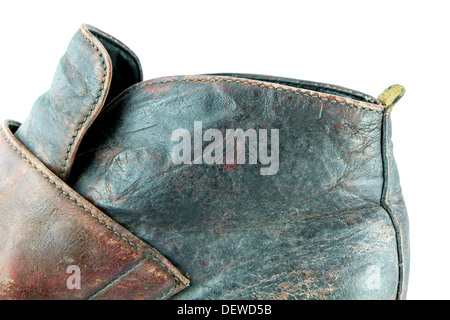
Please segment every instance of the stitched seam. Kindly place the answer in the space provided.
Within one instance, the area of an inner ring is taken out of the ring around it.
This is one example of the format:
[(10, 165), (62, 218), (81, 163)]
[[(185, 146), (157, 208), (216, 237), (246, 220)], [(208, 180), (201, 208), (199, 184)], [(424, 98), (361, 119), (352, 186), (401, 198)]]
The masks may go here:
[(67, 197), (79, 207), (81, 208), (93, 218), (122, 240), (135, 248), (140, 252), (145, 254), (146, 257), (149, 257), (155, 262), (171, 276), (175, 280), (176, 284), (175, 289), (181, 284), (181, 280), (173, 274), (170, 270), (159, 258), (154, 256), (153, 252), (149, 252), (142, 249), (136, 244), (120, 233), (115, 230), (105, 222), (96, 216), (88, 209), (84, 205), (80, 203), (68, 193), (60, 186), (53, 180), (41, 170), (34, 165), (10, 140), (6, 135), (3, 129), (2, 132), (2, 136), (6, 141), (13, 149), (17, 153), (32, 167), (41, 175), (47, 180), (62, 194)]
[(88, 209), (84, 205), (80, 203), (74, 198), (53, 180), (41, 170), (38, 168), (16, 147), (13, 144), (8, 138), (4, 132), (5, 131), (1, 131), (3, 136), (7, 142), (15, 151), (17, 153), (32, 167), (40, 174), (52, 184), (61, 193), (66, 196), (79, 207), (83, 209), (86, 212), (93, 218), (103, 225), (113, 233), (119, 237), (130, 245), (134, 247), (141, 252), (143, 251), (139, 246), (132, 242), (114, 229), (102, 220), (96, 216)]
[[(397, 247), (398, 265), (398, 284), (397, 288), (396, 299), (400, 300), (403, 289), (403, 262), (402, 245), (402, 241), (400, 235), (400, 231), (398, 227), (398, 222), (396, 214), (394, 209), (389, 199), (389, 186), (390, 182), (391, 166), (389, 163), (390, 156), (389, 149), (386, 144), (387, 144), (386, 122), (389, 114), (386, 114), (383, 118), (382, 149), (383, 173), (383, 189), (381, 202), (382, 206), (385, 210), (390, 218), (392, 224), (394, 228), (396, 243)], [(386, 169), (387, 171), (387, 177), (386, 174)]]
[(134, 66), (133, 72), (137, 72), (137, 74), (138, 74), (136, 78), (142, 79), (142, 70), (140, 66), (137, 61), (137, 57), (135, 57), (133, 52), (119, 43), (114, 39), (109, 37), (106, 35), (102, 34), (97, 31), (96, 30), (94, 36), (95, 36), (100, 39), (98, 40), (103, 40), (105, 41), (119, 50), (123, 55), (127, 61), (127, 63), (131, 61)]
[(77, 125), (76, 130), (69, 143), (66, 151), (64, 160), (63, 164), (61, 168), (61, 176), (63, 176), (67, 170), (68, 158), (79, 132), (84, 125), (95, 109), (100, 98), (105, 88), (104, 83), (105, 85), (106, 77), (107, 67), (104, 59), (102, 54), (96, 45), (89, 39), (80, 31), (79, 32), (84, 40), (85, 39), (98, 53), (102, 63), (104, 72), (103, 78), (101, 84), (101, 88), (98, 93), (90, 109), (81, 122)]
[[(303, 80), (289, 79), (291, 78), (283, 79), (283, 78), (278, 81), (274, 79), (275, 82), (283, 85), (292, 86), (302, 85), (306, 87), (303, 88), (308, 90), (307, 86), (315, 86), (324, 89), (329, 89), (337, 91), (346, 93), (349, 95), (358, 98), (351, 98), (357, 100), (364, 99), (364, 101), (369, 103), (376, 104), (376, 99), (363, 93), (358, 92), (351, 89), (343, 88), (345, 87), (340, 87), (336, 85), (323, 83), (311, 82)], [(246, 78), (245, 74), (229, 74), (229, 76), (240, 78)], [(255, 75), (258, 77), (252, 77), (252, 75), (248, 75), (249, 78), (258, 81), (267, 81)], [(313, 91), (319, 91), (312, 89), (308, 89)], [(226, 76), (228, 74), (221, 74)], [(273, 81), (268, 80), (272, 83)]]
[(317, 95), (307, 93), (300, 91), (289, 89), (280, 88), (268, 85), (262, 84), (246, 81), (231, 79), (216, 78), (210, 79), (203, 79), (190, 78), (186, 79), (175, 79), (145, 83), (138, 87), (143, 88), (158, 84), (170, 83), (177, 82), (221, 82), (241, 84), (246, 85), (255, 86), (272, 90), (300, 95), (314, 99), (322, 100), (323, 101), (327, 101), (331, 103), (354, 108), (360, 109), (364, 109), (371, 112), (383, 113), (383, 110), (378, 110), (365, 106), (361, 106), (338, 101), (338, 100), (328, 98)]

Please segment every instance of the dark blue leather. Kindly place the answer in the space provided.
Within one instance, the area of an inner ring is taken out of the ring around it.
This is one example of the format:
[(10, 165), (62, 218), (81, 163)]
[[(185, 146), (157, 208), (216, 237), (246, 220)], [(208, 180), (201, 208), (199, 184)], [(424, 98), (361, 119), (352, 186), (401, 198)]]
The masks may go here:
[[(120, 95), (97, 120), (81, 147), (71, 181), (75, 189), (137, 235), (155, 247), (191, 278), (191, 286), (176, 297), (184, 299), (394, 299), (401, 296), (405, 286), (403, 267), (399, 268), (399, 252), (402, 261), (406, 260), (404, 249), (399, 250), (400, 240), (404, 243), (406, 235), (404, 228), (396, 226), (399, 220), (406, 224), (400, 189), (385, 184), (397, 175), (395, 167), (384, 165), (393, 158), (383, 150), (389, 141), (383, 130), (389, 120), (381, 110), (362, 102), (285, 86), (275, 86), (270, 83), (223, 76), (188, 76), (153, 80), (137, 84)], [(169, 137), (176, 128), (186, 128), (193, 132), (193, 121), (202, 121), (204, 130), (215, 127), (224, 133), (228, 128), (261, 129), (279, 128), (280, 132), (280, 166), (277, 175), (262, 176), (258, 166), (247, 164), (230, 166), (222, 165), (173, 165), (170, 154), (174, 144)], [(387, 195), (397, 200), (398, 212), (391, 212), (382, 201)]]

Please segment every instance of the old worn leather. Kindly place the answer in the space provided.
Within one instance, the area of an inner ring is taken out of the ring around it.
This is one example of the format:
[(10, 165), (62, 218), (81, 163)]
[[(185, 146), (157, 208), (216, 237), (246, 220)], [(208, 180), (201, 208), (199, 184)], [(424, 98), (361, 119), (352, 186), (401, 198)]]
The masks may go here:
[[(103, 38), (118, 47), (109, 54), (87, 28), (83, 27), (74, 37), (57, 70), (51, 90), (39, 98), (33, 107), (29, 118), (20, 126), (15, 122), (4, 122), (0, 133), (0, 298), (5, 299), (167, 299), (187, 286), (189, 282), (163, 255), (119, 225), (77, 193), (62, 180), (68, 175), (80, 140), (107, 100), (108, 93), (124, 89), (130, 80), (139, 80), (141, 76), (140, 68), (127, 48), (117, 41), (103, 34)], [(68, 266), (79, 266), (81, 275), (81, 289), (68, 289)], [(112, 63), (116, 64), (118, 73), (111, 84)]]
[[(22, 125), (5, 123), (0, 162), (0, 197), (14, 201), (1, 201), (1, 238), (23, 239), (18, 260), (12, 245), (0, 247), (0, 273), (7, 274), (8, 290), (0, 289), (3, 298), (30, 297), (60, 297), (79, 298), (108, 296), (112, 274), (122, 274), (131, 265), (150, 264), (132, 271), (141, 279), (135, 290), (136, 281), (126, 281), (118, 296), (127, 298), (224, 299), (401, 299), (406, 297), (409, 268), (408, 220), (393, 153), (390, 114), (380, 101), (363, 93), (333, 85), (262, 75), (226, 74), (167, 77), (143, 82), (139, 60), (124, 44), (95, 28), (85, 25), (75, 35), (58, 67), (51, 89), (36, 101), (29, 116)], [(170, 156), (176, 142), (170, 139), (175, 129), (184, 128), (193, 133), (195, 121), (202, 121), (203, 131), (216, 128), (225, 135), (226, 129), (279, 129), (279, 168), (275, 175), (261, 175), (262, 164), (174, 164)], [(27, 260), (34, 266), (39, 257), (66, 250), (73, 252), (71, 264), (95, 264), (97, 287), (87, 287), (88, 294), (75, 296), (42, 280), (54, 272), (45, 258), (46, 268), (28, 278), (19, 271), (13, 274), (12, 267), (22, 271)], [(133, 255), (116, 249), (119, 244), (132, 251), (134, 242), (145, 251), (117, 268), (115, 260)], [(67, 215), (68, 206), (74, 211), (61, 237), (60, 225)], [(111, 245), (92, 249), (95, 240)], [(36, 237), (33, 228), (38, 228), (40, 237)], [(155, 280), (164, 271), (164, 280)]]
[[(17, 129), (18, 123), (4, 122), (1, 129), (0, 146), (0, 201), (1, 205), (0, 224), (0, 299), (75, 299), (86, 298), (95, 299), (168, 298), (183, 288), (189, 283), (162, 255), (113, 221), (69, 187), (49, 170), (14, 137), (13, 132)], [(82, 284), (79, 290), (68, 289), (67, 280), (69, 276), (67, 270), (72, 264), (81, 268)]]

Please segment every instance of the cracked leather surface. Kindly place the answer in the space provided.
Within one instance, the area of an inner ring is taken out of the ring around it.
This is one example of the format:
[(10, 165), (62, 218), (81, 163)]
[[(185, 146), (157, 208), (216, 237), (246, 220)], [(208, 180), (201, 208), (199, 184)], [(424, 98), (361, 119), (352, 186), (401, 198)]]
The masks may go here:
[[(22, 125), (6, 120), (0, 129), (0, 299), (167, 299), (187, 286), (189, 282), (163, 255), (118, 224), (78, 194), (63, 181), (70, 171), (79, 142), (102, 108), (107, 97), (140, 77), (140, 68), (136, 59), (130, 51), (115, 39), (104, 34), (101, 39), (108, 39), (110, 54), (92, 34), (102, 35), (98, 29), (83, 26), (71, 41), (67, 52), (60, 62), (51, 89), (36, 101), (30, 115)], [(75, 265), (79, 270), (80, 287), (75, 289), (68, 286), (70, 274), (67, 270)], [(112, 62), (117, 72), (111, 85)], [(98, 82), (104, 80), (103, 86), (98, 93), (92, 94), (98, 89)]]
[[(294, 88), (224, 77), (198, 76), (169, 78), (137, 84), (120, 95), (97, 120), (80, 148), (71, 182), (75, 189), (107, 212), (111, 217), (159, 250), (192, 278), (191, 286), (177, 296), (183, 299), (289, 299), (363, 299), (396, 297), (398, 274), (395, 233), (388, 215), (379, 204), (383, 182), (383, 170), (381, 154), (382, 111), (362, 103), (341, 105), (339, 97), (324, 96)], [(204, 130), (214, 128), (224, 131), (228, 128), (280, 128), (280, 167), (277, 175), (261, 177), (258, 167), (250, 165), (173, 165), (169, 156), (174, 144), (169, 138), (172, 131), (178, 128), (192, 129), (194, 121), (202, 121)], [(379, 289), (371, 288), (371, 271), (381, 276)]]
[[(189, 283), (162, 255), (109, 218), (69, 187), (48, 169), (15, 138), (12, 132), (17, 129), (18, 123), (4, 122), (0, 131), (0, 299), (28, 300), (35, 299), (165, 299), (175, 294)], [(70, 266), (77, 266), (80, 271), (80, 289), (69, 289), (67, 282), (71, 274), (67, 271)]]
[[(91, 35), (83, 31), (74, 37), (57, 71), (52, 89), (37, 101), (30, 116), (15, 134), (24, 145), (72, 188), (114, 221), (157, 250), (190, 280), (190, 285), (172, 298), (179, 299), (403, 299), (406, 293), (409, 255), (408, 236), (408, 221), (390, 141), (390, 119), (377, 99), (356, 91), (328, 84), (260, 75), (232, 74), (167, 77), (143, 82), (139, 62), (132, 52), (116, 40), (96, 29), (90, 29)], [(174, 164), (170, 158), (175, 142), (170, 139), (174, 129), (183, 128), (193, 132), (194, 121), (202, 121), (203, 130), (218, 129), (225, 135), (226, 129), (279, 129), (279, 171), (273, 175), (260, 175), (261, 165), (247, 164)], [(75, 61), (77, 73), (73, 73), (67, 61)], [(89, 36), (91, 43), (84, 41), (83, 32)]]

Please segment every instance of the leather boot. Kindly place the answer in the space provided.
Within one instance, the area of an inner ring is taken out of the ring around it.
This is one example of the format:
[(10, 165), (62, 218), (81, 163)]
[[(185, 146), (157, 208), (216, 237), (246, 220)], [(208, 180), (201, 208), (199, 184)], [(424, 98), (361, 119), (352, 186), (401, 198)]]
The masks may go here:
[(253, 74), (218, 74), (166, 77), (143, 82), (141, 67), (136, 55), (118, 40), (91, 26), (83, 25), (73, 38), (59, 64), (50, 90), (37, 100), (23, 124), (12, 121), (2, 123), (0, 142), (0, 298), (6, 299), (401, 299), (406, 297), (409, 265), (408, 220), (392, 149), (390, 112), (405, 90), (399, 85), (390, 86), (377, 98), (335, 85)]

